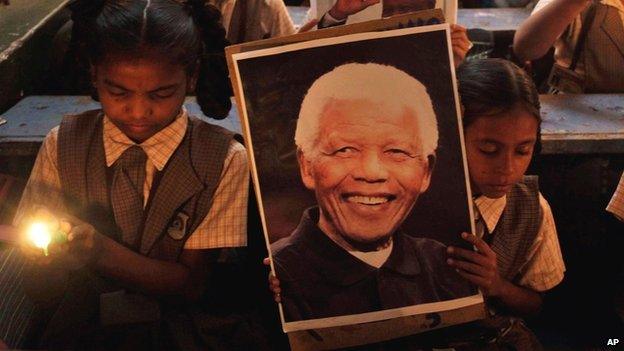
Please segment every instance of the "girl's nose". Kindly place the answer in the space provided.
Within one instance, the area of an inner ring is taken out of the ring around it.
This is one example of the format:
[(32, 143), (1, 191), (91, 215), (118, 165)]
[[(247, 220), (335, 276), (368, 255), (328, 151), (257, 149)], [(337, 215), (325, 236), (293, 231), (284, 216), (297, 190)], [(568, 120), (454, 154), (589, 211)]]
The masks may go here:
[(148, 118), (152, 113), (152, 108), (150, 102), (145, 98), (141, 97), (137, 97), (131, 101), (126, 105), (126, 112), (132, 119), (136, 120), (140, 120)]
[(498, 173), (505, 175), (511, 175), (514, 173), (515, 167), (515, 161), (513, 153), (506, 153), (499, 162), (498, 167)]

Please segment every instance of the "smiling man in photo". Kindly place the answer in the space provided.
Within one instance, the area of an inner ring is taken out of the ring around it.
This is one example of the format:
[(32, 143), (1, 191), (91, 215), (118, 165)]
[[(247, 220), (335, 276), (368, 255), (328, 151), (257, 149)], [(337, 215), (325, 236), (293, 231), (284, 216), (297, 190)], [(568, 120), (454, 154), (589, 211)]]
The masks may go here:
[(404, 233), (400, 228), (420, 196), (428, 189), (435, 162), (438, 139), (437, 123), (431, 100), (425, 86), (413, 77), (395, 67), (371, 63), (350, 63), (339, 66), (317, 79), (308, 90), (300, 109), (295, 136), (301, 177), (305, 186), (315, 193), (318, 205), (305, 211), (298, 226), (291, 235), (272, 244), (271, 248), (277, 277), (281, 282), (284, 313), (287, 321), (321, 318), (369, 312), (453, 299), (472, 295), (477, 292), (446, 263), (445, 246), (438, 241), (419, 237), (416, 233)]

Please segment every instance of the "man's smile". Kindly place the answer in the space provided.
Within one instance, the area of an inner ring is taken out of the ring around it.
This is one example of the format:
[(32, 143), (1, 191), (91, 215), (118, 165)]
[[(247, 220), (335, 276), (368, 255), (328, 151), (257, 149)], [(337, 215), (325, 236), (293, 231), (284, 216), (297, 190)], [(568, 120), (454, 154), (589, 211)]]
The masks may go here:
[(381, 193), (371, 194), (349, 193), (342, 196), (345, 201), (349, 203), (365, 205), (370, 206), (382, 205), (396, 199), (396, 195)]

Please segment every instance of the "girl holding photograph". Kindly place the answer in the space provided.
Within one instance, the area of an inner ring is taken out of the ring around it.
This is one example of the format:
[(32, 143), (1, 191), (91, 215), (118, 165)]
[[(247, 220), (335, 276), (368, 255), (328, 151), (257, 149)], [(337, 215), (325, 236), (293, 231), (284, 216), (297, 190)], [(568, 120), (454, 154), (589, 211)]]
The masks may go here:
[[(510, 344), (521, 350), (534, 350), (540, 343), (523, 324), (520, 318), (536, 316), (540, 311), (542, 304), (542, 293), (554, 287), (561, 282), (565, 270), (551, 209), (539, 191), (536, 177), (524, 176), (535, 150), (540, 144), (540, 107), (538, 93), (530, 77), (521, 69), (509, 61), (498, 59), (487, 59), (468, 62), (459, 67), (457, 74), (460, 96), (463, 107), (463, 120), (467, 159), (475, 205), (477, 233), (461, 233), (463, 239), (475, 246), (475, 251), (451, 246), (447, 248), (448, 258), (447, 263), (469, 281), (480, 287), (493, 314), (484, 321), (437, 331), (434, 335), (424, 335), (392, 341), (392, 346), (408, 347), (416, 343), (431, 344), (439, 341), (460, 340), (453, 347), (464, 345), (488, 347), (488, 342), (500, 346)], [(278, 279), (270, 277), (270, 286), (278, 302), (281, 292)]]

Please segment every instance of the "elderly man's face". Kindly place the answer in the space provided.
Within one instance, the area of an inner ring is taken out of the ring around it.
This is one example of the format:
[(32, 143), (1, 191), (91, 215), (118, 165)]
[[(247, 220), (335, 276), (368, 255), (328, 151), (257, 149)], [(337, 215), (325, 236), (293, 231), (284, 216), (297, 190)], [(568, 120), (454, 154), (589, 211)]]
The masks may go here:
[(427, 189), (430, 181), (432, 156), (430, 161), (423, 155), (416, 117), (411, 109), (393, 107), (386, 103), (373, 103), (367, 100), (332, 100), (326, 106), (320, 120), (319, 139), (310, 155), (299, 153), (303, 181), (308, 188), (314, 190), (321, 210), (319, 227), (326, 232), (341, 236), (349, 242), (362, 244), (373, 243), (389, 238), (410, 212), (419, 195)]

